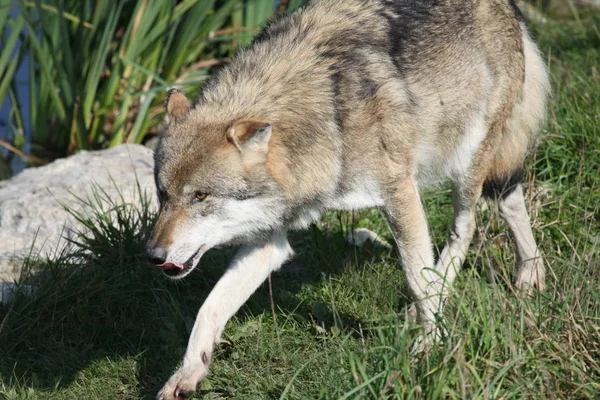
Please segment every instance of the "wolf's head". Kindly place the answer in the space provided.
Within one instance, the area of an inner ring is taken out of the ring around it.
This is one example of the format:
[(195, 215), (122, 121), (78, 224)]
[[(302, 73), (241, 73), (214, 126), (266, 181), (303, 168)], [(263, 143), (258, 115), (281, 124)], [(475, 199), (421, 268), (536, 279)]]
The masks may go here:
[(150, 263), (162, 268), (167, 276), (176, 279), (186, 276), (198, 263), (203, 254), (212, 247), (238, 240), (255, 240), (280, 227), (283, 213), (280, 188), (270, 175), (266, 166), (272, 127), (268, 122), (257, 119), (225, 120), (217, 122), (203, 114), (207, 110), (195, 109), (184, 95), (178, 90), (170, 90), (165, 103), (169, 120), (168, 126), (155, 153), (155, 178), (160, 204), (160, 214), (151, 237), (147, 245), (147, 253)]

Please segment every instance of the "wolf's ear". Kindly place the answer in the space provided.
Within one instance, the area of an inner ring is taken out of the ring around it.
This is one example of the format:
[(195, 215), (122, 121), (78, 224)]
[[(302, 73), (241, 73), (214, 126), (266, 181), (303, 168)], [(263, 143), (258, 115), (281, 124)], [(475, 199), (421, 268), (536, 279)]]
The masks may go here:
[(165, 100), (165, 108), (170, 121), (179, 119), (188, 113), (191, 108), (191, 103), (182, 92), (181, 90), (173, 88), (168, 91)]
[(253, 121), (243, 121), (235, 124), (227, 131), (227, 138), (241, 153), (250, 152), (255, 152), (265, 154), (267, 153), (269, 141), (272, 133), (272, 126), (268, 123)]

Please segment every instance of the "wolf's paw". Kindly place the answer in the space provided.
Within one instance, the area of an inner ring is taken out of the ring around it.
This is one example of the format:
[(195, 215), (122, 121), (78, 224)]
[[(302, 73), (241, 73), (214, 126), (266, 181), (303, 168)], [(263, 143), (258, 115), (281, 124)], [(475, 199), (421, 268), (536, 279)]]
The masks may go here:
[(534, 263), (527, 263), (519, 268), (515, 284), (518, 289), (523, 293), (530, 295), (532, 295), (535, 289), (541, 292), (545, 291), (546, 287), (545, 280), (545, 271), (543, 263), (539, 262)]
[(428, 329), (424, 328), (413, 345), (410, 352), (414, 355), (419, 355), (423, 353), (428, 353), (435, 345), (439, 343), (442, 338), (448, 335), (444, 328), (438, 327)]
[(185, 365), (174, 374), (160, 391), (157, 396), (157, 400), (184, 400), (190, 398), (196, 389), (198, 383), (208, 375), (208, 367), (202, 363)]
[(417, 308), (415, 303), (412, 303), (406, 307), (404, 311), (407, 321), (408, 321), (412, 323), (417, 323), (418, 319), (418, 313)]

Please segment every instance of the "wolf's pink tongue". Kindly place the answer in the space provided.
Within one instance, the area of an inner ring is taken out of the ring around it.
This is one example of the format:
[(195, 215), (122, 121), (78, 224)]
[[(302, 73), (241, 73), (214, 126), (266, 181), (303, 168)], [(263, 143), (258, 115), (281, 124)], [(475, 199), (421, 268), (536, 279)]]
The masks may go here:
[(182, 265), (167, 262), (156, 266), (158, 267), (166, 269), (170, 269), (175, 268), (182, 270), (184, 269), (184, 266)]

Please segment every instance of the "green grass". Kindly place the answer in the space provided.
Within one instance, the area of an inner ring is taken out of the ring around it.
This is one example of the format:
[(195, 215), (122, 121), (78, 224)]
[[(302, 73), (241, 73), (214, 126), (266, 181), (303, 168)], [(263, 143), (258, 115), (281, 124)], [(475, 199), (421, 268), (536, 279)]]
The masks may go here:
[[(396, 252), (374, 247), (355, 248), (345, 245), (342, 234), (357, 226), (368, 227), (391, 239), (382, 217), (375, 211), (327, 214), (314, 229), (293, 234), (290, 240), (298, 256), (271, 279), (276, 314), (272, 314), (269, 286), (266, 282), (229, 323), (215, 355), (209, 378), (201, 386), (196, 396), (208, 399), (305, 399), (372, 398), (429, 399), (493, 398), (578, 399), (600, 398), (600, 189), (597, 178), (600, 167), (600, 18), (588, 16), (577, 22), (549, 22), (534, 31), (551, 67), (554, 92), (544, 139), (530, 160), (529, 182), (545, 192), (530, 196), (536, 235), (549, 267), (547, 292), (528, 299), (516, 297), (511, 281), (515, 259), (506, 228), (493, 206), (480, 214), (478, 231), (465, 267), (456, 284), (445, 315), (449, 336), (429, 355), (416, 358), (408, 354), (419, 328), (405, 322), (404, 309), (409, 300)], [(210, 251), (198, 271), (182, 282), (172, 283), (145, 265), (141, 255), (152, 217), (144, 208), (116, 207), (102, 210), (88, 224), (96, 227), (78, 243), (92, 252), (90, 257), (74, 249), (51, 261), (31, 261), (27, 279), (38, 287), (34, 297), (19, 296), (13, 304), (0, 307), (0, 399), (118, 399), (151, 398), (180, 363), (198, 309), (230, 260), (234, 250)], [(450, 224), (451, 204), (448, 190), (424, 196), (435, 241), (441, 247)], [(486, 281), (484, 270), (494, 268), (499, 278), (494, 284)], [(120, 218), (119, 230), (111, 228), (107, 218)]]

